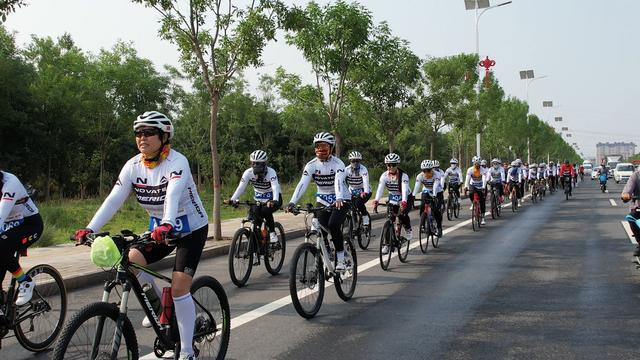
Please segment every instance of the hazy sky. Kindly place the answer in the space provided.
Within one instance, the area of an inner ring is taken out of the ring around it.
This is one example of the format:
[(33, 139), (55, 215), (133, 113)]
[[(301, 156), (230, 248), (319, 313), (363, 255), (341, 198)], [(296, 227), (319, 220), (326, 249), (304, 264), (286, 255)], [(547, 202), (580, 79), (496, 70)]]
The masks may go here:
[[(533, 69), (536, 76), (547, 75), (544, 79), (534, 81), (529, 88), (531, 111), (552, 124), (554, 116), (562, 116), (572, 135), (568, 142), (577, 142), (586, 156), (595, 156), (595, 143), (610, 141), (632, 141), (640, 146), (640, 125), (635, 104), (640, 103), (640, 51), (637, 38), (640, 34), (640, 0), (513, 0), (512, 4), (489, 10), (480, 18), (480, 56), (488, 55), (496, 60), (495, 73), (507, 95), (525, 99), (525, 81), (519, 79), (518, 70)], [(166, 64), (179, 65), (177, 53), (172, 45), (158, 38), (158, 17), (154, 11), (125, 0), (29, 0), (30, 5), (10, 15), (5, 25), (11, 31), (17, 32), (18, 44), (28, 43), (31, 35), (57, 37), (68, 31), (81, 49), (96, 53), (101, 48), (109, 48), (119, 39), (133, 42), (140, 55), (150, 59), (159, 66)], [(359, 2), (371, 10), (375, 22), (387, 21), (395, 34), (409, 41), (414, 52), (420, 56), (445, 56), (475, 51), (475, 16), (473, 11), (465, 11), (463, 0), (368, 0)], [(310, 68), (298, 50), (289, 46), (281, 37), (277, 43), (271, 43), (264, 52), (264, 68), (246, 71), (249, 82), (255, 84), (260, 73), (272, 73), (277, 66), (283, 66), (287, 71), (301, 74), (308, 82), (312, 79)], [(542, 100), (553, 100), (553, 109), (542, 107)], [(286, 1), (303, 6), (307, 1)], [(492, 5), (503, 1), (491, 0)]]

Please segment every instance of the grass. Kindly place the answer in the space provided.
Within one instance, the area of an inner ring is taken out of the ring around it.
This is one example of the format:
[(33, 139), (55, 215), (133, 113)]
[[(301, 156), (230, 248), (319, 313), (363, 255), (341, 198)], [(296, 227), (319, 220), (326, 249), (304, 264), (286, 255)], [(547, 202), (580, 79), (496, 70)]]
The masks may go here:
[[(86, 226), (100, 206), (104, 199), (98, 197), (83, 200), (73, 199), (42, 202), (37, 204), (45, 222), (45, 227), (42, 238), (33, 245), (36, 247), (42, 247), (60, 244), (68, 243), (71, 235), (78, 229)], [(141, 232), (147, 229), (149, 220), (147, 214), (137, 203), (134, 196), (130, 196), (113, 218), (100, 230), (116, 233), (123, 229), (129, 229), (135, 232)], [(213, 195), (211, 189), (200, 189), (199, 194), (209, 217), (209, 222), (212, 223), (212, 209)], [(229, 206), (223, 205), (221, 211), (221, 220), (242, 217), (246, 215), (246, 208), (239, 208), (235, 209)], [(298, 204), (302, 204), (315, 202), (316, 187), (312, 182)], [(297, 183), (295, 184), (281, 184), (283, 195), (283, 200), (285, 204), (289, 201)], [(235, 186), (227, 186), (222, 189), (223, 200), (229, 198), (235, 190)], [(250, 200), (253, 196), (253, 188), (249, 185), (240, 200)]]

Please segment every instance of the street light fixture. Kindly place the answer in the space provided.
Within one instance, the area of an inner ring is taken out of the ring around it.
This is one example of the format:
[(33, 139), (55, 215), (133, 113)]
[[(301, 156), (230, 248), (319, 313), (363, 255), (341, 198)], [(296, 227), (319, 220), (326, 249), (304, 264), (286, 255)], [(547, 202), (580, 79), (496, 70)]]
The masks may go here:
[(553, 101), (543, 101), (543, 107), (553, 107)]
[(568, 131), (568, 127), (562, 127), (562, 131)]
[(563, 118), (561, 117), (555, 117), (555, 121), (558, 122), (562, 122), (563, 120)]
[[(544, 75), (537, 77), (535, 77), (533, 70), (523, 70), (519, 72), (521, 80), (525, 80), (526, 82), (525, 89), (526, 87), (526, 102), (528, 106), (529, 100), (529, 87), (530, 83), (536, 80), (545, 78), (548, 76)], [(527, 162), (530, 163), (530, 138), (528, 133), (527, 136)], [(527, 113), (527, 133), (528, 131), (529, 121), (529, 117)]]
[[(503, 6), (512, 3), (512, 1), (503, 2), (497, 5), (490, 6), (490, 0), (464, 0), (466, 10), (475, 10), (476, 46), (476, 54), (480, 60), (479, 47), (479, 20), (482, 15), (487, 11), (494, 8)], [(481, 84), (479, 64), (476, 64), (476, 68), (478, 73), (478, 81), (476, 85), (476, 92), (479, 100), (479, 97)], [(478, 131), (476, 134), (476, 156), (480, 157), (480, 141), (481, 135)], [(479, 123), (480, 114), (479, 107), (476, 111), (476, 121)], [(480, 12), (478, 12), (479, 9), (484, 9)]]

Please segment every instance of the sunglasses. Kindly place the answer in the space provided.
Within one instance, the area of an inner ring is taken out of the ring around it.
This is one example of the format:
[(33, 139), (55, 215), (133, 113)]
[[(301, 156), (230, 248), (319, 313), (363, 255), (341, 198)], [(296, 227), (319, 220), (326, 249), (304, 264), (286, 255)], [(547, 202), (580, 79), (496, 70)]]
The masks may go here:
[(139, 130), (134, 132), (136, 138), (149, 137), (151, 137), (159, 134), (159, 132), (155, 130), (149, 129), (145, 129), (143, 130)]
[(325, 143), (316, 143), (315, 146), (316, 149), (329, 149), (331, 146), (329, 144)]
[(385, 165), (389, 168), (394, 168), (398, 167), (398, 164), (387, 164)]

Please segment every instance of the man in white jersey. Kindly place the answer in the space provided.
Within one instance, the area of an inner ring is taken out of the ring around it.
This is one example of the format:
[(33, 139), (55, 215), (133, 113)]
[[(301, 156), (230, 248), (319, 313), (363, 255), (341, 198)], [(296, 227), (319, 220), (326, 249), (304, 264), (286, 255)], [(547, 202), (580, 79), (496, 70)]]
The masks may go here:
[(8, 270), (18, 282), (18, 295), (15, 302), (16, 306), (23, 306), (31, 300), (35, 284), (32, 278), (22, 270), (15, 252), (27, 249), (41, 237), (43, 229), (43, 221), (38, 209), (28, 194), (26, 189), (15, 175), (0, 170), (0, 307), (5, 299), (2, 283)]
[[(410, 193), (409, 176), (399, 168), (400, 160), (400, 156), (394, 153), (389, 153), (384, 160), (388, 170), (383, 173), (380, 178), (374, 202), (373, 204), (376, 209), (386, 187), (389, 193), (388, 198), (392, 213), (397, 214), (399, 220), (405, 229), (405, 236), (408, 240), (412, 240), (412, 231), (410, 219), (408, 215), (409, 211), (408, 202)], [(389, 249), (386, 244), (382, 250), (382, 254), (387, 254)]]
[(486, 197), (487, 175), (487, 171), (480, 166), (480, 160), (478, 157), (474, 156), (472, 160), (473, 165), (467, 170), (465, 186), (465, 192), (469, 191), (469, 199), (473, 200), (474, 194), (478, 194), (481, 213), (482, 215), (481, 225), (486, 225), (485, 218), (486, 205), (485, 203)]
[(498, 204), (502, 204), (503, 200), (503, 190), (506, 179), (506, 176), (504, 170), (501, 166), (501, 162), (499, 158), (494, 158), (491, 162), (492, 166), (488, 169), (487, 174), (487, 180), (490, 185), (497, 190), (499, 198)]
[(448, 190), (450, 193), (453, 192), (460, 198), (460, 193), (459, 189), (461, 184), (463, 180), (462, 172), (458, 165), (458, 160), (453, 157), (450, 161), (450, 166), (445, 172), (441, 184), (444, 189), (448, 186)]
[(547, 171), (547, 175), (549, 183), (549, 185), (554, 191), (556, 187), (557, 169), (554, 162), (550, 160), (549, 165)]
[(424, 211), (425, 204), (428, 202), (432, 205), (431, 207), (434, 217), (436, 220), (438, 232), (437, 236), (442, 237), (442, 220), (441, 201), (439, 196), (437, 196), (443, 192), (441, 174), (435, 171), (434, 162), (430, 160), (424, 160), (421, 164), (421, 168), (422, 172), (417, 175), (413, 193), (414, 199), (419, 194), (421, 194), (421, 202), (420, 213)]
[(507, 171), (506, 175), (506, 179), (508, 186), (509, 195), (510, 197), (514, 187), (516, 191), (516, 197), (519, 192), (519, 188), (522, 182), (522, 173), (520, 168), (518, 165), (517, 161), (512, 161), (511, 166)]
[(359, 211), (362, 216), (362, 224), (367, 227), (370, 223), (370, 217), (365, 204), (371, 198), (371, 190), (368, 171), (366, 167), (361, 163), (362, 159), (362, 154), (357, 151), (352, 151), (348, 157), (351, 164), (345, 167), (346, 179), (352, 199), (352, 205)]
[[(137, 147), (140, 152), (125, 164), (113, 189), (86, 228), (77, 230), (75, 236), (78, 243), (83, 243), (89, 233), (97, 232), (114, 216), (133, 190), (139, 204), (146, 210), (150, 218), (149, 228), (152, 238), (157, 242), (151, 246), (140, 246), (129, 250), (129, 259), (134, 263), (144, 266), (155, 262), (167, 256), (177, 248), (173, 268), (171, 289), (180, 336), (180, 351), (179, 359), (195, 359), (193, 344), (193, 335), (195, 323), (195, 306), (190, 293), (192, 282), (208, 233), (208, 218), (198, 194), (186, 157), (170, 147), (170, 140), (174, 134), (174, 128), (170, 119), (157, 111), (149, 111), (137, 117), (133, 124), (133, 128)], [(137, 276), (141, 284), (147, 283), (151, 285), (160, 299), (162, 294), (151, 275), (140, 271)], [(172, 233), (178, 233), (182, 235), (176, 246), (169, 246), (165, 240)], [(143, 321), (143, 326), (152, 326), (146, 317)]]
[(254, 200), (261, 205), (252, 205), (249, 212), (257, 227), (261, 228), (263, 218), (270, 235), (270, 243), (278, 243), (278, 237), (275, 231), (275, 225), (273, 213), (279, 209), (282, 203), (282, 198), (278, 178), (274, 169), (267, 166), (268, 155), (262, 150), (256, 150), (250, 154), (250, 159), (252, 167), (246, 170), (241, 177), (239, 185), (233, 195), (225, 203), (235, 206), (249, 183), (253, 185), (254, 189)]
[(332, 240), (335, 246), (337, 262), (336, 271), (342, 271), (346, 269), (342, 225), (346, 217), (346, 208), (343, 202), (351, 198), (345, 180), (345, 167), (343, 162), (333, 154), (333, 148), (335, 144), (335, 137), (331, 133), (322, 132), (315, 135), (313, 141), (316, 157), (305, 165), (301, 179), (294, 192), (286, 210), (291, 212), (297, 203), (304, 194), (312, 179), (317, 185), (316, 202), (322, 206), (331, 207), (330, 211), (323, 211), (318, 214), (318, 222), (330, 230)]
[(529, 190), (532, 190), (534, 186), (538, 179), (538, 167), (537, 163), (531, 163), (529, 167), (528, 176), (528, 181), (527, 181)]

